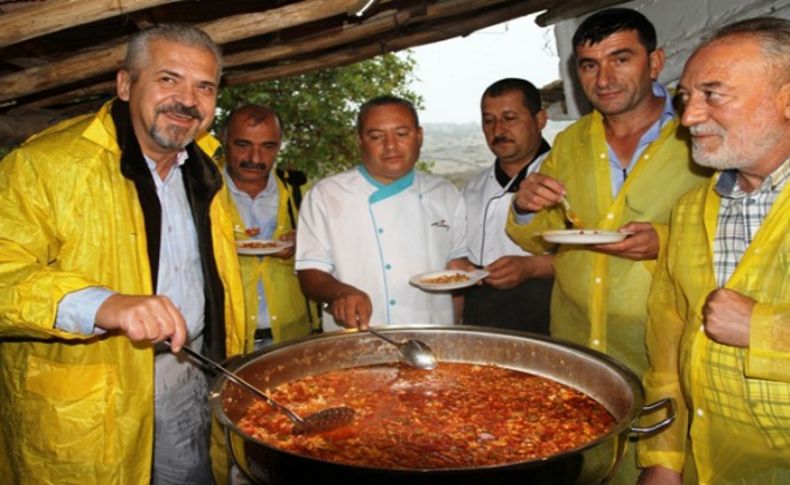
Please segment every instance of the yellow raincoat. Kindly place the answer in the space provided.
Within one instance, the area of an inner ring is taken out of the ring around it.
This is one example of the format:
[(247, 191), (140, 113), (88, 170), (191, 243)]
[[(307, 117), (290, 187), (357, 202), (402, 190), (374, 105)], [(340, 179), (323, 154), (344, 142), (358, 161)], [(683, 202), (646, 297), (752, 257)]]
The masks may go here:
[[(273, 337), (275, 343), (308, 335), (320, 325), (317, 312), (317, 305), (313, 302), (308, 303), (302, 292), (294, 270), (294, 258), (288, 260), (272, 257), (241, 256), (239, 259), (245, 294), (245, 313), (248, 351), (252, 351), (253, 341), (252, 337), (257, 325), (258, 301), (258, 281), (263, 281)], [(289, 232), (295, 230), (288, 212), (289, 200), (295, 221), (299, 219), (293, 192), (293, 185), (287, 184), (273, 172), (279, 191), (279, 211), (277, 217), (277, 225), (272, 237), (276, 239)], [(231, 197), (231, 204), (233, 208), (233, 219), (236, 229), (242, 231), (247, 229)]]
[(716, 287), (712, 250), (721, 200), (714, 188), (716, 179), (708, 184), (686, 195), (674, 210), (668, 244), (661, 256), (655, 282), (650, 294), (647, 342), (651, 366), (643, 378), (648, 400), (671, 396), (679, 403), (677, 418), (671, 427), (639, 445), (640, 465), (645, 466), (660, 465), (680, 472), (691, 451), (700, 484), (752, 483), (761, 485), (790, 484), (790, 216), (790, 184), (786, 184), (725, 287), (757, 300), (752, 317), (748, 349), (716, 344), (703, 331), (702, 308), (707, 297)]
[[(65, 294), (98, 284), (126, 294), (152, 294), (143, 216), (134, 184), (120, 173), (120, 151), (108, 103), (96, 114), (68, 120), (31, 139), (0, 162), (0, 417), (0, 481), (21, 483), (96, 484), (124, 483), (141, 484), (150, 482), (153, 432), (154, 353), (150, 345), (134, 343), (114, 330), (98, 336), (69, 333), (53, 328), (58, 304)], [(227, 195), (220, 192), (210, 204), (212, 246), (224, 291), (227, 354), (241, 353), (243, 346), (243, 300)], [(207, 134), (197, 142), (205, 152), (212, 154), (218, 143)]]
[[(679, 132), (676, 118), (664, 124), (658, 138), (645, 149), (616, 197), (612, 197), (610, 167), (602, 115), (595, 111), (581, 119), (559, 134), (540, 172), (559, 180), (566, 186), (568, 200), (583, 221), (586, 227), (614, 231), (628, 222), (650, 222), (658, 233), (661, 246), (665, 243), (671, 207), (683, 193), (704, 180), (708, 173), (692, 163), (684, 130)], [(606, 353), (625, 364), (640, 377), (647, 367), (644, 330), (647, 319), (647, 296), (655, 267), (656, 261), (635, 261), (587, 250), (582, 246), (560, 245), (554, 262), (555, 280), (552, 292), (550, 334)], [(566, 228), (566, 222), (561, 208), (554, 207), (537, 213), (529, 224), (518, 225), (511, 210), (506, 231), (521, 247), (534, 254), (543, 254), (553, 247), (537, 235), (545, 230)], [(634, 456), (627, 456), (618, 478), (623, 483), (635, 483), (636, 467)]]

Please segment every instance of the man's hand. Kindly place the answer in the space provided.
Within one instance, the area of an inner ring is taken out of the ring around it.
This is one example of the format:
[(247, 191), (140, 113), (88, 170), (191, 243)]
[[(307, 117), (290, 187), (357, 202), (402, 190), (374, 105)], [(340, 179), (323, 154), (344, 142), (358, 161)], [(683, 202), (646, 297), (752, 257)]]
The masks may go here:
[[(274, 257), (286, 260), (292, 258), (295, 252), (295, 244), (293, 244), (289, 247), (285, 248), (272, 256)], [(284, 234), (279, 238), (280, 241), (287, 242), (295, 242), (295, 231), (291, 231)]]
[(591, 246), (591, 248), (597, 251), (616, 256), (637, 261), (646, 260), (652, 260), (657, 258), (659, 250), (659, 240), (658, 235), (651, 223), (637, 222), (630, 222), (619, 229), (620, 232), (630, 231), (634, 233), (621, 242)]
[(484, 280), (486, 284), (498, 289), (510, 289), (522, 283), (526, 280), (532, 278), (549, 277), (553, 272), (551, 266), (552, 256), (503, 256), (487, 266), (485, 270), (489, 272), (489, 276)]
[(115, 294), (106, 299), (97, 312), (95, 322), (96, 326), (105, 330), (113, 330), (118, 329), (125, 333), (129, 339), (135, 342), (148, 341), (155, 343), (170, 339), (172, 352), (177, 353), (186, 342), (187, 336), (186, 323), (180, 311), (166, 296), (138, 296)]
[(682, 478), (681, 474), (665, 467), (657, 466), (653, 466), (643, 470), (638, 479), (638, 485), (682, 485)]
[(748, 347), (750, 330), (750, 323), (752, 314), (756, 301), (729, 289), (721, 289), (713, 290), (708, 296), (702, 310), (704, 322), (705, 331), (709, 338), (719, 343), (737, 347)]
[(565, 193), (565, 188), (563, 184), (555, 179), (538, 173), (532, 173), (520, 183), (518, 190), (513, 200), (519, 211), (526, 212), (535, 212), (557, 204)]
[(370, 318), (372, 314), (372, 304), (369, 296), (365, 293), (348, 285), (347, 287), (334, 298), (329, 307), (329, 310), (338, 324), (348, 328), (357, 328), (361, 330), (366, 330), (369, 326)]

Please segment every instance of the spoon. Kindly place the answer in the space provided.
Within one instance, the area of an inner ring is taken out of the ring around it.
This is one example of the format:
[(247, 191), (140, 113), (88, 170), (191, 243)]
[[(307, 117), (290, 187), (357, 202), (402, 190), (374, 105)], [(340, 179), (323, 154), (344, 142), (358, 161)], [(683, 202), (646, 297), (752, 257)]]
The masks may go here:
[(411, 366), (419, 369), (428, 370), (434, 369), (437, 365), (437, 361), (430, 347), (425, 343), (419, 340), (413, 339), (409, 339), (399, 342), (391, 339), (376, 331), (369, 327), (368, 331), (374, 335), (397, 347), (402, 361)]
[(560, 201), (564, 210), (566, 218), (573, 226), (579, 229), (583, 229), (584, 227), (582, 221), (578, 215), (573, 211), (568, 201), (564, 195), (562, 195)]
[(292, 432), (297, 435), (317, 433), (334, 429), (349, 424), (355, 416), (355, 411), (351, 408), (345, 406), (328, 408), (302, 417), (298, 415), (285, 406), (279, 403), (239, 376), (216, 362), (184, 345), (181, 349), (194, 358), (220, 371), (230, 380), (256, 395), (278, 410), (284, 413), (293, 423)]

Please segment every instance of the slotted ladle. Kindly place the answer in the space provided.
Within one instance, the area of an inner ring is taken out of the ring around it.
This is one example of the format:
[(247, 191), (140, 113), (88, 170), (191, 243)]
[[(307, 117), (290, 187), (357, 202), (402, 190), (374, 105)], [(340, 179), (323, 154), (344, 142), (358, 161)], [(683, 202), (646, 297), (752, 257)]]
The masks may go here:
[(181, 349), (189, 355), (223, 373), (228, 379), (244, 388), (286, 415), (293, 423), (292, 433), (297, 434), (309, 434), (327, 431), (350, 424), (355, 415), (355, 411), (351, 408), (343, 406), (328, 408), (303, 417), (298, 415), (285, 406), (279, 403), (239, 376), (213, 360), (185, 346)]

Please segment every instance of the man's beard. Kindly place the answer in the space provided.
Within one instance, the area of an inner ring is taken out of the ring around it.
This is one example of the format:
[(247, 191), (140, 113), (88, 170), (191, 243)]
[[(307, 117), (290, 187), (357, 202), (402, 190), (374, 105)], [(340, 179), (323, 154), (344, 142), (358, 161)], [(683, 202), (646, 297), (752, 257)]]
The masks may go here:
[[(155, 120), (149, 130), (150, 136), (154, 139), (157, 144), (166, 149), (173, 149), (182, 150), (193, 141), (195, 136), (204, 117), (196, 107), (188, 107), (180, 103), (175, 103), (158, 107), (155, 114)], [(159, 115), (169, 112), (189, 116), (198, 120), (198, 125), (194, 128), (184, 128), (177, 126), (165, 125), (163, 129), (158, 126)]]
[[(755, 122), (750, 129), (736, 133), (724, 129), (717, 124), (712, 123), (707, 126), (697, 125), (691, 127), (690, 131), (692, 135), (692, 154), (695, 161), (700, 165), (722, 171), (722, 170), (741, 169), (751, 167), (760, 161), (780, 141), (784, 134), (781, 128), (773, 126), (763, 120), (754, 120)], [(703, 144), (697, 141), (693, 136), (701, 134), (712, 135), (721, 138), (718, 147), (706, 150)], [(754, 137), (759, 133), (759, 139)]]

